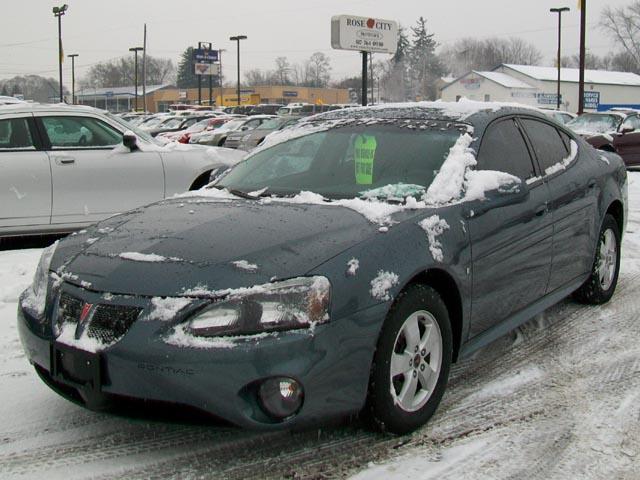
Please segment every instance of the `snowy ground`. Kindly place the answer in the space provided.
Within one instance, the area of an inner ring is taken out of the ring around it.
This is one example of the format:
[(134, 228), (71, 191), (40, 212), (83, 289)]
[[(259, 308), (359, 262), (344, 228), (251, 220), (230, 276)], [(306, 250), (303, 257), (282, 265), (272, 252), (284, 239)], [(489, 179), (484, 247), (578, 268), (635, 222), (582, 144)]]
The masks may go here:
[(630, 174), (630, 219), (623, 247), (622, 267), (617, 293), (608, 305), (593, 308), (564, 301), (511, 335), (501, 339), (453, 369), (450, 384), (438, 413), (424, 429), (404, 438), (379, 436), (353, 425), (328, 427), (307, 432), (251, 433), (217, 425), (200, 418), (173, 418), (162, 414), (119, 416), (93, 413), (65, 401), (45, 387), (25, 360), (17, 336), (15, 317), (17, 294), (30, 283), (41, 250), (33, 249), (0, 251), (0, 470), (2, 478), (146, 478), (328, 478), (353, 476), (358, 479), (523, 479), (640, 479), (640, 300), (637, 287), (640, 276), (640, 172)]

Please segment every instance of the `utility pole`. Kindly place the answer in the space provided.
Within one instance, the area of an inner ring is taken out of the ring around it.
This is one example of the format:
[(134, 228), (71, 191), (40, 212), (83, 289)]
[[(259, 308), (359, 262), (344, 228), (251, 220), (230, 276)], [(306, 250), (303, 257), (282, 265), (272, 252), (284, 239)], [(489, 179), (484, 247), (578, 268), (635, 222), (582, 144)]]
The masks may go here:
[(240, 106), (241, 102), (240, 76), (240, 40), (246, 40), (248, 36), (242, 35), (234, 36), (230, 37), (230, 41), (237, 41), (237, 105)]
[(367, 80), (368, 74), (367, 70), (368, 64), (368, 52), (362, 50), (362, 96), (361, 94), (362, 102), (362, 106), (367, 106), (368, 95), (368, 91)]
[(75, 89), (75, 58), (79, 56), (79, 54), (71, 54), (67, 57), (71, 58), (72, 64), (72, 104), (74, 105), (76, 104)]
[(570, 8), (566, 7), (560, 8), (551, 8), (550, 12), (558, 14), (558, 41), (557, 64), (557, 110), (560, 110), (561, 102), (561, 41), (562, 19), (562, 13), (570, 11)]
[(128, 50), (134, 53), (135, 62), (134, 60), (135, 70), (134, 79), (135, 86), (134, 109), (137, 113), (138, 109), (138, 52), (145, 49), (142, 47), (133, 47)]
[(581, 17), (580, 44), (580, 61), (579, 84), (579, 103), (578, 114), (584, 113), (584, 85), (585, 73), (586, 51), (586, 0), (579, 0), (580, 2)]
[(63, 88), (62, 65), (64, 56), (62, 43), (61, 26), (61, 17), (64, 15), (68, 8), (67, 4), (62, 5), (64, 6), (58, 7), (53, 7), (52, 11), (54, 16), (58, 18), (58, 35), (59, 73), (59, 100), (62, 104), (64, 100), (63, 93)]

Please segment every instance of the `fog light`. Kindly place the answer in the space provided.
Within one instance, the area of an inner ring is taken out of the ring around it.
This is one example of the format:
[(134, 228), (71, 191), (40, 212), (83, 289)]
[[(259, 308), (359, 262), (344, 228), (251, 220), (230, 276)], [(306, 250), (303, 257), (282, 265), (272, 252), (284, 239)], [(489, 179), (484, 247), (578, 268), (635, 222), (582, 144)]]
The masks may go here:
[(296, 414), (301, 408), (304, 396), (302, 386), (294, 379), (283, 377), (275, 377), (264, 381), (259, 388), (258, 394), (261, 405), (265, 413), (277, 420), (281, 420)]

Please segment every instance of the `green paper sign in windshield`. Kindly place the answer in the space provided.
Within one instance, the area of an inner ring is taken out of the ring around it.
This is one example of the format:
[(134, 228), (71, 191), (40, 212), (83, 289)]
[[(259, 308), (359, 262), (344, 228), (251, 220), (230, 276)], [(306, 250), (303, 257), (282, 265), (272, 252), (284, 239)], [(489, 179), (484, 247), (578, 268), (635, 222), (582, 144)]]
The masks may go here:
[(375, 154), (377, 146), (377, 142), (375, 136), (365, 135), (359, 135), (356, 140), (354, 145), (355, 155), (355, 170), (356, 184), (361, 185), (371, 185), (373, 182), (373, 171)]

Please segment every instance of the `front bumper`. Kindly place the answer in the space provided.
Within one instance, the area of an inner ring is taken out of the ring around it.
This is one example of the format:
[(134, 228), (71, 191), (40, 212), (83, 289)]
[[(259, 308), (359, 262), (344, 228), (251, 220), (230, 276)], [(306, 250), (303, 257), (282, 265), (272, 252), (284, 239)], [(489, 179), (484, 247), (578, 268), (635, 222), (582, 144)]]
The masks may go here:
[[(62, 380), (61, 386), (78, 392), (87, 408), (97, 408), (106, 397), (117, 396), (187, 405), (204, 411), (242, 427), (256, 429), (273, 429), (310, 424), (355, 413), (363, 407), (366, 397), (370, 369), (378, 332), (385, 313), (382, 304), (318, 327), (313, 331), (293, 331), (253, 337), (245, 337), (230, 348), (228, 344), (220, 347), (195, 348), (168, 344), (165, 340), (173, 324), (161, 321), (137, 320), (120, 341), (98, 353), (101, 371), (99, 384), (90, 388)], [(304, 403), (297, 414), (283, 421), (275, 421), (263, 413), (252, 387), (265, 378), (284, 376), (296, 379), (304, 387)], [(40, 375), (56, 381), (52, 356), (57, 344), (46, 321), (35, 317), (20, 301), (18, 309), (19, 334), (28, 359), (39, 371)], [(100, 300), (99, 294), (65, 284), (64, 288), (89, 303)]]

